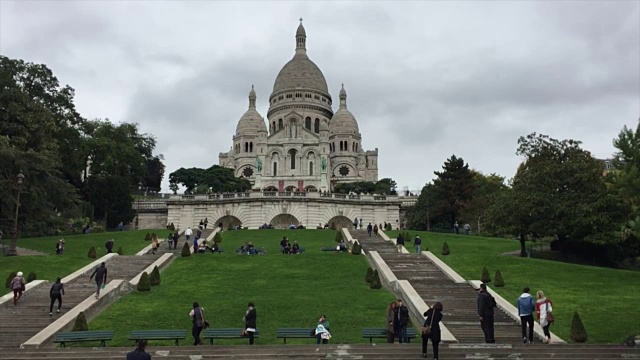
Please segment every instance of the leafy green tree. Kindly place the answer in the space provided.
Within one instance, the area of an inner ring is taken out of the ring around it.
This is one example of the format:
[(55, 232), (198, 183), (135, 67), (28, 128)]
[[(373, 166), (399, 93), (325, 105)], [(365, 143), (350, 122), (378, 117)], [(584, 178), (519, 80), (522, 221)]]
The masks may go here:
[(448, 221), (448, 225), (453, 226), (460, 214), (466, 202), (470, 200), (473, 195), (474, 185), (473, 174), (463, 159), (452, 155), (451, 158), (447, 159), (443, 166), (443, 171), (433, 173), (438, 177), (433, 181), (435, 189), (440, 189), (435, 193), (440, 195), (447, 207), (444, 210), (445, 217)]
[(478, 171), (472, 170), (473, 178), (473, 196), (463, 207), (460, 214), (461, 223), (469, 223), (472, 228), (479, 232), (483, 230), (483, 225), (487, 220), (488, 209), (495, 203), (498, 195), (507, 189), (505, 182), (505, 178), (496, 174), (485, 175)]
[(92, 246), (89, 250), (88, 253), (88, 258), (95, 259), (97, 256), (95, 247)]
[(37, 276), (35, 272), (30, 272), (27, 277), (26, 281), (28, 282), (26, 283), (29, 283), (37, 279)]
[(207, 169), (195, 168), (181, 168), (169, 174), (170, 188), (177, 190), (178, 183), (186, 188), (185, 193), (191, 194), (200, 192), (204, 193), (209, 192), (237, 192), (249, 190), (252, 187), (250, 181), (243, 177), (235, 177), (233, 169), (213, 165), (213, 166)]
[(108, 174), (90, 176), (85, 192), (87, 199), (93, 204), (95, 217), (106, 221), (107, 227), (113, 228), (117, 226), (120, 222), (129, 223), (134, 217), (136, 211), (132, 208), (133, 198), (131, 194), (131, 187), (127, 178)]
[(190, 247), (188, 242), (185, 242), (181, 251), (181, 256), (183, 257), (187, 257), (191, 256), (191, 254)]
[(445, 255), (450, 255), (450, 248), (447, 242), (444, 242), (442, 247), (441, 254), (447, 256)]
[(155, 189), (160, 189), (162, 181), (164, 177), (165, 170), (165, 166), (163, 162), (164, 159), (163, 155), (158, 155), (146, 160), (146, 174), (144, 184), (149, 187)]
[(379, 289), (382, 287), (381, 280), (379, 276), (379, 274), (377, 270), (374, 270), (370, 284), (370, 288), (373, 289)]

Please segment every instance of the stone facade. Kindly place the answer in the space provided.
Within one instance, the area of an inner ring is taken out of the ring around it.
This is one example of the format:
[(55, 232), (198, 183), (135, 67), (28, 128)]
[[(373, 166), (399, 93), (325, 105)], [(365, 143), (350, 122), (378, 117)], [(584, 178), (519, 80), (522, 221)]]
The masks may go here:
[(395, 196), (327, 194), (315, 192), (295, 192), (291, 193), (265, 192), (253, 192), (219, 195), (174, 195), (167, 202), (168, 213), (167, 222), (173, 223), (183, 229), (196, 226), (200, 220), (207, 218), (211, 227), (222, 222), (225, 228), (237, 225), (255, 230), (264, 224), (272, 224), (277, 228), (285, 228), (291, 224), (302, 225), (308, 228), (315, 228), (320, 225), (335, 223), (335, 227), (349, 227), (355, 218), (362, 219), (365, 224), (372, 223), (381, 224), (385, 222), (395, 223), (399, 216), (401, 201)]
[(219, 165), (234, 169), (236, 176), (243, 176), (250, 180), (254, 189), (269, 191), (331, 191), (334, 185), (341, 182), (368, 181), (378, 181), (378, 149), (365, 151), (362, 146), (362, 139), (356, 119), (347, 108), (347, 95), (343, 85), (339, 95), (339, 109), (334, 113), (332, 107), (332, 99), (324, 76), (316, 64), (309, 59), (306, 50), (306, 32), (301, 23), (297, 30), (295, 55), (280, 71), (275, 81), (272, 93), (269, 98), (269, 109), (267, 115), (267, 126), (264, 119), (256, 110), (256, 94), (252, 86), (249, 96), (249, 108), (239, 120), (233, 140), (233, 144), (229, 152), (219, 154)]

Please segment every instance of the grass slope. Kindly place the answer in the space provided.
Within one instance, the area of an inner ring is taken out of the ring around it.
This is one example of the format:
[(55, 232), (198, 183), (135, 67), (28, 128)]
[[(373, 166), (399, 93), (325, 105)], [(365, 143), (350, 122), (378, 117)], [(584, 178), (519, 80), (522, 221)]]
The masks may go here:
[[(637, 305), (640, 288), (640, 272), (628, 271), (543, 260), (500, 255), (505, 252), (519, 250), (519, 242), (514, 240), (447, 234), (409, 231), (412, 237), (418, 234), (428, 246), (431, 251), (467, 280), (480, 280), (483, 265), (487, 267), (493, 280), (496, 270), (500, 270), (505, 282), (505, 288), (491, 287), (506, 299), (514, 303), (525, 285), (530, 287), (533, 295), (540, 289), (554, 302), (555, 323), (550, 330), (565, 340), (570, 340), (570, 329), (573, 312), (578, 311), (585, 325), (591, 343), (621, 343), (627, 335), (640, 333), (640, 309)], [(440, 254), (444, 241), (449, 243), (451, 254), (446, 257)], [(412, 242), (405, 245), (411, 252), (415, 252)], [(387, 235), (396, 237), (398, 232), (392, 231)]]
[[(303, 230), (244, 230), (224, 232), (222, 246), (228, 251), (221, 255), (199, 254), (186, 258), (178, 258), (162, 272), (162, 284), (148, 293), (134, 292), (121, 299), (88, 324), (91, 330), (114, 329), (116, 336), (110, 346), (130, 346), (131, 342), (127, 339), (131, 330), (180, 328), (188, 330), (188, 337), (184, 344), (191, 344), (193, 340), (190, 335), (191, 321), (188, 315), (193, 301), (198, 301), (206, 312), (205, 316), (213, 328), (228, 327), (244, 327), (242, 320), (249, 300), (255, 303), (258, 316), (257, 323), (262, 335), (256, 344), (282, 344), (275, 337), (276, 327), (314, 327), (320, 315), (325, 314), (330, 323), (333, 336), (332, 343), (361, 343), (369, 341), (361, 338), (361, 327), (385, 327), (385, 308), (395, 297), (384, 289), (371, 290), (364, 280), (368, 264), (364, 257), (347, 254), (322, 253), (319, 248), (334, 244), (335, 231)], [(279, 253), (279, 242), (284, 234), (292, 241), (296, 240), (307, 249), (300, 255), (283, 255)], [(254, 245), (266, 248), (269, 254), (265, 256), (241, 256), (232, 252), (245, 241), (252, 241)], [(246, 344), (248, 339), (215, 341), (221, 344)], [(314, 343), (313, 339), (304, 339), (290, 343)]]
[[(50, 255), (40, 256), (24, 256), (8, 257), (0, 256), (0, 279), (5, 280), (12, 271), (22, 271), (26, 277), (30, 271), (35, 272), (38, 279), (54, 281), (58, 277), (63, 277), (93, 261), (87, 257), (90, 246), (96, 247), (97, 259), (107, 253), (104, 244), (109, 237), (114, 239), (114, 253), (121, 245), (124, 255), (132, 255), (150, 243), (143, 240), (147, 232), (157, 232), (160, 230), (140, 230), (134, 231), (111, 232), (81, 235), (64, 236), (65, 242), (64, 255), (55, 255), (55, 244), (62, 236), (18, 239), (18, 246), (24, 248), (40, 251)], [(6, 289), (0, 293), (7, 293)]]

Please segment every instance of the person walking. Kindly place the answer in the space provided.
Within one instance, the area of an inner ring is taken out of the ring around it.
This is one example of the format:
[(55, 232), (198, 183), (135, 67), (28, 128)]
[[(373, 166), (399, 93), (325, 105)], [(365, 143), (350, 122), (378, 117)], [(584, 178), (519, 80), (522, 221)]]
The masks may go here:
[(555, 320), (552, 311), (552, 302), (545, 295), (542, 291), (538, 291), (537, 294), (536, 311), (539, 322), (543, 329), (544, 334), (546, 339), (543, 341), (549, 345), (551, 342), (550, 326)]
[(176, 230), (173, 235), (173, 248), (174, 250), (178, 248), (177, 247), (179, 239), (179, 230)]
[[(518, 309), (518, 313), (521, 321), (521, 328), (523, 340), (524, 343), (533, 343), (534, 322), (533, 313), (536, 309), (535, 302), (533, 298), (530, 293), (530, 287), (525, 287), (522, 294), (518, 298), (516, 304)], [(527, 334), (527, 325), (528, 327), (528, 337)]]
[(95, 298), (99, 299), (101, 287), (103, 289), (107, 281), (107, 270), (105, 262), (102, 262), (100, 266), (95, 268), (95, 269), (90, 278), (90, 281), (95, 275), (95, 280), (97, 288)]
[(204, 315), (204, 309), (199, 306), (198, 302), (193, 302), (193, 307), (189, 315), (189, 316), (193, 318), (192, 331), (192, 335), (194, 338), (194, 346), (201, 345), (203, 344), (200, 338), (200, 334), (205, 326)]
[(396, 306), (396, 302), (392, 301), (386, 310), (386, 314), (387, 326), (386, 324), (387, 332), (387, 343), (394, 343), (395, 333), (395, 327), (394, 322), (395, 324)]
[(457, 220), (454, 225), (454, 228), (455, 234), (459, 234), (459, 223), (458, 225)]
[(58, 306), (57, 311), (58, 315), (60, 312), (62, 300), (62, 295), (64, 295), (64, 287), (62, 283), (61, 284), (61, 279), (62, 278), (58, 277), (55, 282), (52, 286), (50, 290), (50, 310), (49, 314), (51, 317), (52, 313), (53, 307), (56, 300), (58, 301)]
[(184, 232), (187, 242), (189, 241), (192, 234), (192, 231), (190, 227), (189, 227), (185, 230), (185, 234)]
[[(439, 354), (439, 344), (441, 340), (441, 330), (439, 325), (443, 317), (442, 313), (443, 309), (443, 303), (437, 302), (431, 308), (424, 313), (425, 319), (423, 326), (422, 337), (422, 356), (427, 359), (427, 348), (429, 339), (431, 339), (434, 356), (433, 360), (438, 360)], [(428, 327), (428, 331), (425, 331)]]
[(105, 248), (107, 251), (107, 253), (112, 253), (113, 248), (114, 244), (114, 240), (112, 239), (108, 239), (105, 244)]
[(396, 244), (398, 248), (398, 252), (399, 251), (404, 247), (405, 242), (403, 237), (402, 234), (398, 234), (396, 241)]
[(397, 335), (399, 339), (399, 343), (404, 343), (408, 342), (407, 331), (407, 327), (409, 319), (409, 312), (407, 307), (403, 305), (402, 299), (398, 299), (397, 301), (398, 315), (397, 319), (398, 325), (398, 331)]
[(378, 235), (378, 233), (379, 229), (377, 223), (375, 226), (374, 224), (373, 231), (376, 238)]
[(148, 343), (146, 339), (141, 339), (136, 342), (136, 347), (134, 351), (128, 352), (126, 356), (126, 360), (151, 360), (151, 356), (150, 354), (145, 352), (146, 347)]
[(486, 343), (495, 343), (494, 332), (494, 309), (496, 305), (495, 299), (489, 294), (484, 283), (482, 283), (478, 291), (477, 306), (478, 315), (480, 319), (481, 327), (483, 331)]
[(249, 345), (254, 345), (254, 336), (256, 331), (257, 315), (254, 304), (253, 302), (248, 303), (248, 308), (243, 319), (245, 323), (245, 327), (244, 331), (245, 335), (249, 337)]
[(14, 294), (14, 306), (16, 306), (18, 301), (21, 297), (23, 292), (26, 288), (26, 285), (24, 277), (22, 272), (17, 272), (17, 274), (12, 280), (10, 284), (10, 287)]
[(422, 240), (421, 239), (417, 234), (414, 240), (414, 244), (417, 255), (421, 253), (421, 244)]
[(367, 227), (367, 232), (369, 237), (371, 237), (373, 229), (373, 227), (371, 223), (369, 223)]
[(208, 224), (208, 218), (205, 218), (204, 223), (204, 228), (206, 231)]

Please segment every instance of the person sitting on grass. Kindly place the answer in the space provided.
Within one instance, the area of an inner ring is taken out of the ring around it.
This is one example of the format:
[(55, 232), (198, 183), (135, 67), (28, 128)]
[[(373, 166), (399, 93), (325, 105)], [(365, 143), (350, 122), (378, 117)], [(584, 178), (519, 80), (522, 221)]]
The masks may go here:
[(283, 237), (280, 243), (282, 253), (285, 254), (287, 254), (288, 253), (290, 249), (290, 245), (287, 237)]
[(253, 246), (252, 242), (248, 242), (246, 251), (248, 255), (254, 255), (256, 254), (256, 250), (254, 244)]
[(237, 253), (241, 255), (248, 251), (248, 243), (246, 242), (238, 249)]
[(294, 241), (294, 242), (291, 248), (290, 254), (299, 254), (300, 252), (300, 247), (297, 242), (298, 241)]
[(296, 229), (296, 225), (292, 223), (289, 225), (289, 229)]
[(345, 242), (344, 239), (341, 239), (336, 249), (336, 252), (342, 252), (347, 251), (347, 247)]

